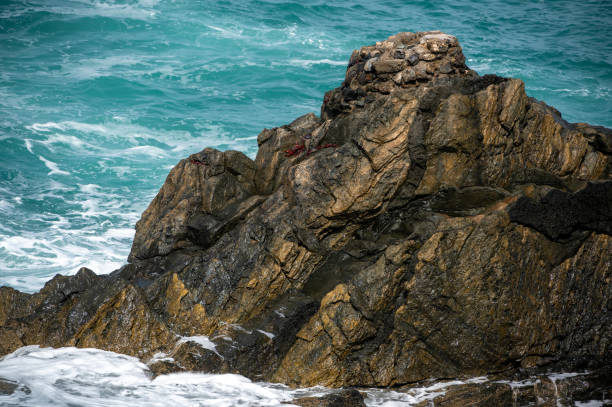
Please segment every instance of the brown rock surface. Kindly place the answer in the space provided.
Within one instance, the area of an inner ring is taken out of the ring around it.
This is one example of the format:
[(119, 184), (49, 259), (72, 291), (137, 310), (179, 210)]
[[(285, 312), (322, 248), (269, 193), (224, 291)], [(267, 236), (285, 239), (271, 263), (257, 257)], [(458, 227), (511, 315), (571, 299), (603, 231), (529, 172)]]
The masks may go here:
[(293, 400), (289, 403), (302, 407), (364, 407), (366, 406), (364, 402), (363, 397), (357, 390), (351, 389), (353, 390), (343, 390), (339, 392), (320, 397), (305, 397)]
[[(55, 277), (36, 295), (23, 294), (9, 288), (0, 288), (0, 355), (29, 344), (92, 346), (138, 356), (159, 373), (180, 370), (240, 373), (254, 379), (277, 381), (297, 386), (397, 386), (437, 377), (457, 377), (528, 368), (598, 368), (612, 364), (612, 130), (564, 121), (558, 111), (527, 96), (521, 80), (478, 75), (467, 67), (457, 38), (439, 32), (401, 33), (352, 53), (343, 85), (325, 94), (320, 119), (309, 113), (286, 126), (264, 130), (258, 137), (259, 151), (254, 161), (238, 152), (207, 149), (179, 162), (138, 223), (128, 265), (105, 277), (84, 269), (73, 277)], [(508, 397), (493, 389), (490, 397)], [(188, 338), (207, 335), (207, 341)]]
[(611, 387), (609, 378), (611, 373), (608, 369), (602, 371), (565, 374), (541, 374), (529, 377), (509, 379), (495, 378), (471, 380), (478, 383), (437, 382), (429, 388), (420, 389), (408, 388), (399, 391), (411, 394), (421, 394), (421, 398), (427, 398), (414, 406), (418, 407), (428, 407), (432, 405), (442, 407), (478, 407), (501, 406), (526, 407), (530, 406), (553, 407), (567, 407), (585, 405), (610, 406), (612, 402), (609, 398)]

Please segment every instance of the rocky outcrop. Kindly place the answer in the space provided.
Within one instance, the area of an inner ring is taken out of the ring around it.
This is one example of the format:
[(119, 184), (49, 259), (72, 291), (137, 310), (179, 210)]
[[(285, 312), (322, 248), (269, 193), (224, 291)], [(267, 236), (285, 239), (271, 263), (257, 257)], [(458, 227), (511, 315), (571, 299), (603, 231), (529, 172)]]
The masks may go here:
[(27, 295), (5, 287), (0, 289), (0, 354), (31, 344), (96, 347), (141, 357), (156, 373), (185, 370), (240, 373), (254, 379), (278, 381), (296, 386), (399, 386), (428, 379), (479, 375), (527, 369), (584, 369), (611, 365), (612, 348), (612, 130), (565, 122), (557, 110), (527, 96), (521, 80), (479, 75), (468, 68), (456, 38), (439, 32), (402, 33), (352, 53), (343, 84), (325, 95), (320, 118), (310, 113), (283, 127), (264, 130), (258, 137), (259, 151), (254, 161), (238, 152), (206, 149), (179, 162), (137, 225), (128, 265), (105, 277), (85, 269), (73, 277), (54, 277), (39, 294)]

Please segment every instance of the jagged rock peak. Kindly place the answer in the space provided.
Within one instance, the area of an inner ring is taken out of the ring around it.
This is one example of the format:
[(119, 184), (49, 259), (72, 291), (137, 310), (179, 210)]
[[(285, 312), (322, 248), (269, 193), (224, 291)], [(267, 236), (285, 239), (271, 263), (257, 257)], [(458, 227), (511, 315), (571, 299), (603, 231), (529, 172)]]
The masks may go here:
[(356, 106), (362, 108), (367, 101), (369, 93), (389, 94), (394, 88), (417, 86), (421, 83), (428, 82), (435, 78), (446, 77), (453, 75), (475, 73), (467, 68), (462, 50), (456, 37), (438, 31), (416, 32), (407, 32), (399, 33), (371, 46), (365, 46), (353, 52), (350, 58), (345, 79), (340, 89), (326, 93), (320, 115), (324, 119), (332, 118), (340, 112), (345, 112)]

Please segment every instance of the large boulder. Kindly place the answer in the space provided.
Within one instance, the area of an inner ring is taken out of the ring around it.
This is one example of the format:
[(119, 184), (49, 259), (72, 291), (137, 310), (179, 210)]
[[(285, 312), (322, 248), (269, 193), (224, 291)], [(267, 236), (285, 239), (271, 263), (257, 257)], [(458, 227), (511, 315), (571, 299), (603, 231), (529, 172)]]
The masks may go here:
[(264, 130), (258, 137), (259, 151), (254, 161), (238, 152), (207, 149), (179, 162), (139, 221), (128, 265), (106, 277), (85, 270), (73, 277), (56, 277), (39, 293), (30, 296), (8, 288), (0, 288), (0, 352), (4, 354), (28, 344), (92, 346), (138, 356), (159, 373), (173, 371), (236, 372), (257, 380), (270, 380), (297, 386), (398, 386), (435, 377), (448, 378), (522, 369), (574, 369), (606, 367), (612, 360), (612, 130), (565, 122), (557, 110), (527, 96), (521, 80), (479, 75), (467, 67), (457, 38), (440, 32), (401, 33), (352, 53), (343, 84), (325, 95), (320, 118), (310, 113), (281, 128)]

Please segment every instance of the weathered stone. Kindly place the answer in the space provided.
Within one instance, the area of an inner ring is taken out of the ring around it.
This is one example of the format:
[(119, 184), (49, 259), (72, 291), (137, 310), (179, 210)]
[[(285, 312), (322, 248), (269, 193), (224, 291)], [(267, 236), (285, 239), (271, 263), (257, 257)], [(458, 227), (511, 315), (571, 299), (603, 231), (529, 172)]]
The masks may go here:
[[(433, 399), (433, 405), (441, 407), (479, 407), (502, 406), (514, 406), (512, 390), (509, 386), (499, 383), (488, 383), (484, 384), (471, 384), (455, 386), (448, 389), (444, 394)], [(421, 407), (429, 407), (431, 402), (423, 402)]]
[(441, 64), (439, 69), (440, 73), (447, 74), (451, 73), (452, 72), (452, 68), (450, 63), (446, 62), (442, 64)]
[(410, 65), (414, 66), (415, 65), (419, 62), (419, 57), (417, 53), (415, 52), (410, 52), (406, 57), (406, 59)]
[(416, 81), (417, 77), (415, 70), (411, 68), (408, 68), (402, 72), (402, 83), (405, 83), (412, 82)]
[(192, 214), (199, 211), (211, 213), (222, 209), (225, 205), (245, 199), (255, 192), (254, 180), (256, 168), (255, 164), (243, 154), (235, 151), (222, 152), (208, 148), (181, 161), (170, 173), (161, 190), (145, 211), (136, 226), (136, 233), (129, 259), (133, 261), (139, 259), (145, 259), (168, 254), (172, 251), (190, 246), (187, 223)]
[(436, 55), (435, 55), (432, 53), (426, 52), (419, 55), (419, 59), (423, 61), (432, 61), (436, 59)]
[(393, 73), (401, 71), (405, 66), (405, 61), (402, 59), (389, 59), (385, 60), (376, 61), (373, 65), (374, 70), (378, 73)]
[(448, 50), (448, 46), (445, 42), (439, 41), (430, 41), (432, 42), (428, 42), (428, 46), (429, 50), (433, 53), (446, 53)]
[[(128, 265), (105, 277), (84, 269), (72, 277), (55, 277), (38, 293), (31, 295), (0, 287), (0, 354), (29, 344), (91, 346), (139, 356), (157, 373), (186, 370), (241, 373), (255, 380), (272, 380), (296, 386), (400, 386), (437, 377), (445, 378), (538, 369), (598, 369), (610, 366), (612, 350), (612, 231), (611, 227), (612, 131), (603, 128), (565, 122), (556, 110), (527, 96), (522, 81), (489, 75), (479, 76), (468, 68), (456, 38), (439, 32), (400, 34), (352, 53), (343, 85), (325, 94), (320, 119), (310, 113), (285, 126), (260, 132), (255, 162), (238, 152), (207, 149), (178, 163), (138, 224)], [(491, 385), (448, 392), (439, 405), (502, 405), (515, 398), (509, 386)], [(542, 388), (532, 387), (523, 399), (546, 398), (551, 384), (542, 379)], [(607, 385), (603, 381), (588, 388), (592, 389)]]
[(8, 380), (0, 378), (0, 395), (9, 395), (14, 393), (15, 391), (19, 386), (19, 384), (15, 382)]
[[(419, 407), (428, 407), (432, 405), (448, 407), (460, 407), (511, 406), (515, 407), (546, 406), (553, 407), (583, 405), (599, 405), (606, 406), (611, 403), (607, 398), (612, 385), (612, 380), (608, 370), (604, 371), (561, 374), (540, 374), (532, 376), (522, 376), (511, 378), (501, 376), (489, 378), (480, 378), (474, 383), (455, 384), (441, 381), (431, 386), (438, 388), (441, 394), (415, 405)], [(409, 387), (403, 391), (411, 391)]]
[(378, 61), (378, 57), (374, 57), (366, 61), (364, 68), (365, 71), (368, 72), (372, 71), (374, 67), (374, 64)]
[(339, 392), (320, 397), (306, 397), (292, 400), (291, 403), (302, 407), (364, 407), (366, 406), (364, 402), (363, 397), (357, 390), (351, 389), (353, 390), (343, 390)]

